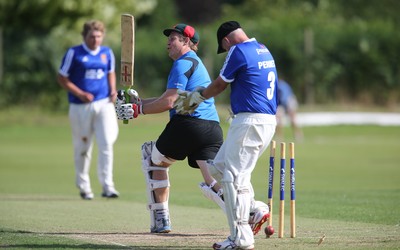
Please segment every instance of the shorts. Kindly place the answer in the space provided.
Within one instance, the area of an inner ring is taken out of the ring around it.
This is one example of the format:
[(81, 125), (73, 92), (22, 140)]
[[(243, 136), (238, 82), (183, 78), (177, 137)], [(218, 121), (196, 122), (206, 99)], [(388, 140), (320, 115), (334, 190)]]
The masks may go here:
[(176, 160), (184, 160), (187, 156), (189, 166), (195, 168), (199, 168), (199, 167), (195, 160), (205, 160), (214, 159), (223, 142), (223, 132), (218, 122), (190, 117), (191, 116), (174, 115), (166, 126), (164, 130), (159, 137), (156, 143), (157, 149), (164, 155)]

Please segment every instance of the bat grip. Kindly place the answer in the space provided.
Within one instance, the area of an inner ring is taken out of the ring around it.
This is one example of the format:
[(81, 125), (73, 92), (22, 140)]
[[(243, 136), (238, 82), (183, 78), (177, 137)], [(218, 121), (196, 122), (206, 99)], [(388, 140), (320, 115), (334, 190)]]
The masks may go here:
[[(128, 93), (128, 91), (130, 88), (131, 87), (127, 87), (125, 90), (124, 94), (125, 96), (125, 101), (126, 103), (130, 103), (130, 97)], [(123, 120), (123, 124), (129, 124), (129, 120)]]

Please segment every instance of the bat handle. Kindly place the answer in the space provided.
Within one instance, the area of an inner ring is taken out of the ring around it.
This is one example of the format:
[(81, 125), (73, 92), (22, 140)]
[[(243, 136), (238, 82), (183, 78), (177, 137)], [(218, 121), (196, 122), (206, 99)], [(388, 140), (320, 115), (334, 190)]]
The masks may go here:
[[(130, 102), (130, 97), (128, 93), (128, 91), (130, 88), (130, 86), (126, 88), (124, 93), (126, 102), (130, 103), (128, 102)], [(129, 120), (123, 120), (123, 124), (129, 124)]]

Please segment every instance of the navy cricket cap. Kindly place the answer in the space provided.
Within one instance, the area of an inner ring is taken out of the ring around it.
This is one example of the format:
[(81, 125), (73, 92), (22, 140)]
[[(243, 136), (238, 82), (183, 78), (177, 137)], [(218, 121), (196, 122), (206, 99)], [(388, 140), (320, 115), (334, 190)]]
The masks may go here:
[(229, 21), (220, 25), (219, 29), (218, 27), (217, 36), (218, 47), (217, 54), (219, 54), (225, 52), (226, 52), (226, 50), (222, 48), (222, 42), (223, 38), (230, 34), (233, 31), (239, 28), (241, 28), (240, 24), (236, 21)]
[(176, 25), (171, 28), (167, 29), (164, 30), (163, 33), (165, 36), (169, 36), (172, 31), (178, 32), (186, 37), (189, 37), (192, 42), (197, 45), (198, 44), (200, 39), (199, 35), (192, 26), (185, 24), (181, 23)]

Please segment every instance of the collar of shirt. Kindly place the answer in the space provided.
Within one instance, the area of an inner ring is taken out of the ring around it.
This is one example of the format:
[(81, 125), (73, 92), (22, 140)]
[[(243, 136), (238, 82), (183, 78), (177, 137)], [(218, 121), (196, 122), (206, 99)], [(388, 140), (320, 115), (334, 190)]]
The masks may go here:
[(90, 50), (85, 43), (82, 43), (83, 48), (89, 53), (92, 55), (96, 55), (98, 54), (100, 50), (100, 45), (97, 49), (96, 47), (96, 50)]

